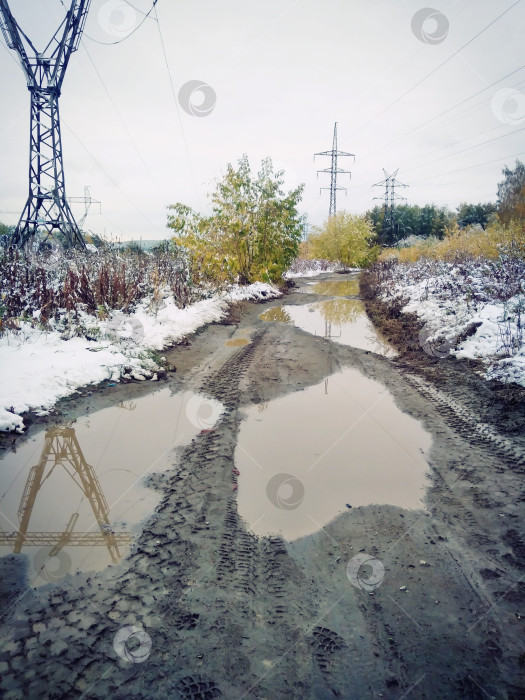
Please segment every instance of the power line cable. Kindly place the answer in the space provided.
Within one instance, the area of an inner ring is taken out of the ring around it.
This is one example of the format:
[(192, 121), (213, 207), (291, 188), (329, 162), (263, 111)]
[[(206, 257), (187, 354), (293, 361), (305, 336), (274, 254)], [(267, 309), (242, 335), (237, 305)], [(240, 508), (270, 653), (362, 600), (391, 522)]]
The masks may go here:
[[(107, 45), (111, 45), (120, 43), (133, 34), (145, 21), (154, 12), (155, 16), (150, 18), (156, 22), (159, 34), (164, 59), (168, 74), (171, 90), (175, 103), (178, 120), (188, 162), (190, 171), (197, 196), (199, 196), (199, 192), (193, 170), (187, 142), (185, 135), (181, 117), (176, 93), (168, 61), (164, 42), (156, 7), (158, 0), (154, 0), (152, 6), (148, 12), (144, 13), (144, 18), (140, 24), (133, 30), (133, 32), (123, 39), (112, 43), (98, 42)], [(154, 184), (156, 184), (152, 174), (137, 148), (132, 137), (116, 107), (116, 106), (97, 69), (84, 43), (83, 44), (84, 48), (114, 108), (128, 135), (141, 161), (150, 175)], [(123, 0), (132, 8), (140, 12), (142, 12), (127, 0)]]
[[(505, 128), (506, 124), (499, 124), (490, 128), (461, 140), (462, 141), (454, 141), (448, 145), (437, 148), (427, 152), (426, 150), (424, 155), (416, 155), (413, 157), (403, 161), (403, 166), (404, 170), (413, 170), (429, 164), (430, 163), (436, 162), (436, 159), (429, 161), (425, 159), (436, 153), (441, 153), (457, 146), (464, 142), (468, 142), (469, 140), (479, 138), (496, 130), (500, 130)], [(456, 151), (455, 153), (450, 153), (442, 158), (450, 157), (463, 151)], [(462, 150), (467, 150), (482, 144), (473, 144)]]
[(111, 46), (119, 44), (125, 41), (138, 31), (149, 17), (155, 8), (158, 0), (153, 0), (153, 4), (149, 11), (145, 14), (143, 13), (128, 2), (125, 0), (128, 5), (134, 9), (144, 14), (144, 16), (140, 23), (126, 36), (118, 40), (110, 42), (105, 42), (95, 39), (84, 32), (84, 36), (91, 41), (98, 44), (107, 46)]
[(173, 81), (168, 61), (160, 23), (156, 9), (154, 5), (155, 17), (157, 24), (158, 31), (164, 59), (168, 75), (170, 86), (174, 101), (182, 138), (184, 145), (189, 168), (196, 193), (200, 203), (200, 194), (198, 190), (187, 143), (185, 136), (178, 100)]
[(381, 145), (369, 152), (360, 157), (362, 159), (379, 151), (409, 136), (413, 135), (414, 131), (418, 131), (434, 121), (478, 96), (496, 85), (506, 79), (525, 68), (525, 65), (523, 65), (477, 92), (469, 97), (464, 99), (452, 106), (446, 109), (435, 116), (394, 139), (386, 143)]
[(64, 125), (91, 158), (98, 168), (103, 172), (114, 187), (150, 225), (155, 226), (155, 224), (150, 220), (148, 216), (137, 207), (135, 201), (123, 191), (112, 177), (95, 157), (80, 138), (75, 133), (62, 117), (61, 119)]
[(82, 40), (82, 45), (91, 64), (100, 81), (103, 88), (113, 108), (137, 155), (149, 176), (156, 189), (160, 189), (160, 188), (147, 164), (139, 151), (137, 146), (128, 128), (115, 103), (110, 92), (105, 84), (103, 79), (86, 46)]
[(148, 13), (147, 13), (142, 10), (138, 8), (128, 0), (124, 0), (124, 2), (134, 9), (136, 11), (145, 16), (147, 16)]
[(460, 154), (491, 143), (523, 131), (525, 130), (525, 127), (522, 127), (513, 131), (468, 147), (462, 149), (454, 153), (446, 155), (440, 158), (429, 161), (416, 166), (414, 166), (404, 169), (404, 171), (409, 170), (414, 170), (421, 167), (430, 165), (434, 163), (439, 162), (443, 160)]
[[(465, 170), (484, 167), (483, 166), (523, 156), (525, 153), (517, 153), (486, 161), (481, 163), (463, 167), (436, 174), (430, 174), (426, 177), (423, 177), (410, 183), (411, 187), (415, 186), (419, 183), (427, 182), (429, 179), (434, 180), (457, 172), (461, 172)], [(355, 188), (355, 192), (360, 192), (364, 191), (369, 187), (366, 185), (362, 185)], [(483, 172), (480, 172), (479, 177), (487, 174)]]
[(425, 158), (430, 157), (434, 154), (443, 152), (456, 147), (464, 142), (466, 143), (470, 140), (479, 138), (495, 131), (503, 129), (507, 125), (499, 124), (460, 141), (456, 141), (446, 146), (426, 152), (424, 156), (408, 159), (404, 164), (404, 170), (414, 170), (435, 162), (454, 156), (475, 148), (484, 144), (513, 134), (516, 131), (501, 134), (493, 139), (489, 139), (485, 141), (466, 146), (460, 150), (442, 156), (429, 161)]
[[(523, 131), (525, 127), (523, 127), (487, 140), (468, 146), (452, 153), (447, 154), (435, 159), (429, 161), (425, 160), (414, 165), (409, 164), (413, 161), (408, 160), (409, 166), (404, 165), (404, 172), (416, 170), (440, 161), (446, 159), (491, 143)], [(505, 124), (499, 124), (468, 138), (477, 138), (498, 129), (504, 128)], [(441, 148), (435, 149), (427, 154), (430, 155), (442, 151), (442, 150), (452, 148), (457, 145), (457, 142)]]
[(518, 158), (525, 155), (525, 151), (520, 153), (514, 154), (492, 160), (470, 166), (449, 171), (442, 173), (438, 175), (430, 175), (426, 178), (422, 178), (411, 183), (412, 186), (420, 182), (424, 182), (430, 178), (434, 179), (458, 172), (466, 170), (475, 168), (479, 168), (483, 166), (510, 159), (514, 158)]
[(379, 112), (355, 132), (354, 135), (361, 131), (383, 114), (397, 104), (415, 89), (433, 75), (468, 46), (472, 43), (518, 4), (522, 1), (520, 0), (516, 0), (512, 5), (499, 15), (467, 42), (431, 71), (418, 81), (386, 107)]

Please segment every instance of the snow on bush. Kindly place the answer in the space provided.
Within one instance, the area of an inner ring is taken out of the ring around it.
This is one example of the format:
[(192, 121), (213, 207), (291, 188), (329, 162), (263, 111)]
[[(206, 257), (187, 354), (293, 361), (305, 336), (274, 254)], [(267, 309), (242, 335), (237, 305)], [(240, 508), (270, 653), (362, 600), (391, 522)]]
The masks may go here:
[(325, 260), (313, 260), (301, 258), (297, 258), (283, 276), (284, 278), (307, 277), (314, 276), (323, 273), (335, 272), (346, 268), (341, 263)]
[(91, 251), (53, 249), (40, 253), (24, 252), (12, 247), (0, 248), (0, 332), (10, 329), (16, 329), (21, 321), (33, 322), (43, 328), (73, 329), (82, 313), (102, 317), (115, 308), (129, 314), (147, 296), (154, 302), (162, 288), (169, 287), (176, 303), (182, 307), (200, 297), (200, 291), (192, 287), (190, 271), (185, 257), (176, 249), (164, 249), (154, 255), (129, 251), (120, 251), (109, 247), (95, 253)]
[(77, 391), (80, 387), (108, 380), (116, 382), (123, 378), (140, 380), (154, 379), (162, 364), (159, 352), (194, 332), (205, 324), (222, 320), (232, 302), (247, 299), (259, 301), (279, 297), (281, 292), (268, 284), (256, 283), (246, 287), (236, 285), (220, 292), (193, 288), (183, 261), (169, 254), (156, 256), (126, 255), (113, 251), (95, 254), (74, 252), (41, 258), (32, 263), (16, 251), (7, 251), (0, 262), (1, 282), (0, 323), (0, 430), (21, 432), (24, 426), (21, 414), (30, 411), (41, 412), (51, 408), (56, 401)]
[(376, 277), (379, 282), (381, 296), (384, 301), (401, 300), (406, 302), (402, 310), (416, 314), (425, 324), (421, 337), (424, 349), (438, 357), (433, 348), (444, 348), (443, 355), (453, 354), (457, 357), (483, 360), (486, 366), (486, 377), (525, 385), (525, 346), (523, 330), (525, 319), (525, 260), (503, 256), (496, 260), (476, 260), (453, 263), (422, 258), (414, 263), (385, 262), (376, 265)]
[(395, 247), (399, 249), (402, 248), (409, 248), (413, 246), (424, 246), (431, 247), (435, 245), (439, 240), (436, 236), (431, 236), (425, 237), (412, 234), (398, 241)]

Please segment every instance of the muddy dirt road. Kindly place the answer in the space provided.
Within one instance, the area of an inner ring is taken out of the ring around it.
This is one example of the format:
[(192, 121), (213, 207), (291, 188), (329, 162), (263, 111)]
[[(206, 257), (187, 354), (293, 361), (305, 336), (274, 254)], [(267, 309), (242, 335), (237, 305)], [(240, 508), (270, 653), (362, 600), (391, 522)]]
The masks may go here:
[[(166, 355), (177, 371), (165, 381), (174, 392), (191, 391), (222, 403), (224, 412), (210, 417), (218, 404), (202, 402), (203, 428), (190, 443), (172, 452), (170, 469), (148, 475), (148, 485), (158, 493), (159, 503), (125, 561), (97, 572), (70, 573), (55, 584), (33, 587), (30, 556), (10, 555), (1, 561), (3, 603), (0, 668), (3, 698), (177, 698), (193, 700), (221, 697), (232, 699), (425, 698), (524, 698), (525, 638), (524, 449), (519, 437), (485, 421), (485, 397), (455, 379), (453, 392), (404, 358), (348, 345), (337, 331), (340, 315), (327, 316), (319, 336), (293, 325), (295, 308), (332, 299), (329, 286), (321, 292), (300, 279), (296, 288), (282, 300), (259, 305), (245, 303), (233, 309), (228, 324), (211, 326)], [(152, 385), (129, 384), (59, 405), (60, 414), (40, 421), (49, 425), (147, 394)], [(286, 305), (288, 318), (261, 321), (260, 313)], [(354, 282), (353, 275), (323, 275), (324, 282)], [(358, 290), (350, 285), (340, 297), (355, 304)], [(332, 468), (340, 486), (330, 492)], [(266, 431), (271, 419), (283, 432)], [(270, 533), (278, 521), (284, 534)], [(299, 396), (305, 411), (293, 409)]]

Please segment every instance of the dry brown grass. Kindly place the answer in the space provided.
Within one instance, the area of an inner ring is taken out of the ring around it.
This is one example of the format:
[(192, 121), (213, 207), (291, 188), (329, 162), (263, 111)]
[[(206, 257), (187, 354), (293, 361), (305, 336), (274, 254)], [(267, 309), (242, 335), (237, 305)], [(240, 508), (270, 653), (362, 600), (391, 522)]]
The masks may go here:
[(393, 259), (402, 262), (415, 262), (422, 258), (452, 262), (459, 262), (478, 259), (495, 260), (502, 256), (525, 259), (525, 230), (522, 223), (518, 221), (512, 221), (505, 225), (500, 222), (493, 223), (484, 230), (476, 227), (459, 228), (457, 224), (446, 230), (445, 238), (441, 240), (431, 239), (424, 239), (412, 246), (404, 248), (383, 250), (380, 257), (381, 262)]
[(10, 328), (16, 328), (20, 321), (37, 322), (45, 328), (52, 319), (58, 320), (65, 314), (76, 317), (80, 311), (103, 319), (111, 310), (120, 310), (125, 313), (130, 313), (143, 298), (150, 297), (153, 303), (160, 302), (166, 288), (170, 289), (177, 304), (182, 308), (192, 300), (193, 290), (188, 269), (184, 261), (174, 253), (166, 250), (153, 255), (138, 252), (108, 249), (97, 253), (73, 251), (49, 254), (27, 255), (18, 249), (9, 247), (0, 250), (0, 331)]

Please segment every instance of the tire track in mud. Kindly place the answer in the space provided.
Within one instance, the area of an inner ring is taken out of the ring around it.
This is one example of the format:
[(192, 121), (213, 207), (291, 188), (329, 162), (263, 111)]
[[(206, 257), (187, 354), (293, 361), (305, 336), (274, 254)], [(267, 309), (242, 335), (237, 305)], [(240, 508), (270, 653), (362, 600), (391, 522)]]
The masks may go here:
[[(469, 448), (469, 455), (459, 459), (448, 458), (446, 471), (440, 466), (431, 462), (433, 486), (429, 490), (429, 501), (433, 503), (432, 512), (437, 514), (452, 539), (464, 540), (467, 546), (478, 553), (479, 562), (467, 562), (460, 547), (452, 547), (451, 541), (446, 550), (458, 577), (463, 580), (479, 603), (481, 616), (504, 637), (504, 631), (496, 605), (502, 594), (501, 585), (513, 589), (517, 584), (512, 570), (525, 571), (525, 549), (514, 546), (518, 533), (500, 519), (518, 518), (519, 505), (524, 499), (521, 477), (525, 471), (525, 456), (522, 447), (511, 439), (502, 435), (489, 424), (480, 422), (472, 411), (416, 374), (405, 371), (403, 375), (406, 381), (428, 400), (433, 408)], [(512, 551), (503, 554), (508, 547)]]
[[(15, 612), (18, 623), (15, 638), (3, 646), (0, 662), (6, 664), (8, 672), (2, 680), (7, 692), (15, 686), (31, 695), (31, 673), (25, 674), (18, 653), (37, 625), (37, 637), (46, 631), (46, 625), (38, 626), (51, 612), (42, 614), (58, 595), (65, 610), (78, 595), (70, 595), (79, 584), (83, 594), (79, 610), (91, 608), (100, 630), (118, 629), (123, 623), (146, 626), (158, 656), (172, 650), (168, 665), (176, 679), (173, 689), (182, 698), (219, 697), (218, 677), (224, 690), (230, 682), (243, 688), (250, 679), (250, 662), (248, 654), (241, 654), (243, 628), (255, 615), (251, 599), (256, 600), (259, 577), (265, 589), (279, 597), (274, 613), (278, 616), (286, 611), (282, 607), (284, 576), (280, 571), (281, 546), (272, 541), (265, 547), (239, 523), (233, 487), (237, 484), (233, 472), (235, 443), (241, 418), (236, 408), (240, 401), (239, 379), (248, 369), (260, 336), (256, 336), (250, 345), (232, 354), (218, 371), (203, 382), (202, 389), (222, 402), (227, 409), (215, 429), (203, 431), (188, 447), (179, 450), (177, 467), (174, 471), (151, 475), (148, 484), (164, 493), (161, 502), (147, 524), (127, 560), (127, 570), (114, 581), (104, 573), (87, 578), (80, 575), (49, 593), (44, 590), (29, 594), (30, 601), (39, 600), (39, 616), (32, 615), (31, 605)], [(111, 689), (95, 663), (87, 664), (57, 686), (57, 677), (63, 677), (65, 657), (59, 660), (42, 650), (42, 663), (38, 665), (40, 691), (47, 697), (62, 697), (80, 690), (85, 698), (105, 696), (128, 697), (133, 686), (133, 697), (165, 697), (168, 686), (153, 673), (159, 662), (129, 669), (113, 667)], [(52, 637), (67, 646), (69, 657), (104, 660), (113, 640), (109, 633), (99, 635), (107, 650), (101, 650), (99, 644), (86, 646), (89, 637), (76, 639), (70, 630), (57, 625)], [(203, 658), (207, 659), (207, 677), (199, 673)], [(136, 679), (139, 670), (145, 683), (137, 684)], [(233, 687), (231, 698), (241, 694)], [(233, 645), (237, 650), (234, 659), (230, 650)], [(208, 546), (202, 547), (204, 535)]]
[(525, 473), (525, 452), (510, 439), (502, 435), (490, 425), (479, 421), (473, 412), (448, 395), (414, 373), (406, 371), (403, 374), (406, 381), (432, 403), (462, 437), (466, 439), (472, 444), (484, 448), (489, 446), (495, 450), (508, 462), (512, 469), (521, 473)]
[[(435, 471), (437, 513), (412, 530), (393, 508), (353, 509), (333, 523), (332, 538), (320, 537), (318, 548), (310, 539), (305, 549), (309, 564), (304, 566), (295, 549), (278, 536), (255, 538), (237, 514), (235, 454), (243, 406), (257, 393), (248, 391), (250, 372), (259, 377), (261, 362), (269, 363), (268, 377), (275, 380), (277, 392), (297, 388), (302, 373), (291, 374), (302, 349), (294, 346), (294, 330), (283, 337), (264, 330), (254, 332), (250, 344), (232, 352), (221, 349), (192, 372), (192, 388), (222, 402), (226, 409), (215, 426), (200, 433), (189, 446), (178, 449), (172, 470), (150, 476), (149, 485), (159, 490), (162, 499), (117, 578), (107, 573), (80, 575), (49, 590), (39, 591), (15, 611), (0, 660), (8, 666), (0, 682), (8, 700), (17, 700), (22, 694), (7, 695), (16, 681), (27, 697), (99, 697), (199, 700), (218, 697), (248, 700), (286, 697), (307, 700), (380, 696), (399, 699), (408, 695), (426, 668), (437, 674), (457, 663), (440, 636), (446, 628), (431, 615), (441, 607), (444, 620), (460, 615), (481, 616), (489, 607), (499, 586), (503, 600), (508, 579), (497, 571), (501, 556), (488, 552), (479, 561), (491, 586), (492, 599), (480, 587), (475, 562), (465, 565), (462, 548), (445, 537), (464, 528), (474, 551), (492, 549), (500, 536), (479, 518), (495, 506), (486, 500), (487, 480), (478, 474), (473, 460), (441, 460)], [(458, 667), (464, 678), (451, 680), (448, 693), (476, 692), (465, 673), (507, 652), (500, 631), (494, 634), (491, 614), (480, 620), (472, 640), (459, 637), (455, 649), (468, 644)], [(441, 428), (448, 422), (455, 447), (470, 444), (476, 417), (416, 376), (403, 373), (419, 404), (423, 395)], [(404, 540), (383, 586), (371, 595), (350, 585), (344, 572), (345, 562), (360, 550), (382, 558), (390, 541)], [(138, 625), (149, 633), (153, 646), (147, 663), (131, 664), (119, 660), (113, 649), (114, 634), (125, 625)], [(520, 455), (495, 433), (476, 431), (476, 453), (484, 452), (483, 465), (500, 446), (514, 480), (521, 471)], [(414, 697), (444, 697), (447, 680), (437, 679), (436, 693), (426, 678), (414, 691)], [(329, 358), (323, 366), (351, 363), (347, 355), (312, 339)], [(523, 544), (515, 528), (509, 528), (506, 543), (518, 557), (523, 557)], [(395, 597), (418, 619), (420, 630), (391, 602)], [(341, 543), (337, 566), (333, 564), (333, 540)], [(432, 562), (432, 567), (414, 568), (421, 556)], [(402, 582), (414, 585), (410, 593), (399, 592)], [(279, 378), (289, 372), (295, 381), (285, 385)], [(436, 608), (432, 597), (444, 598)], [(469, 498), (460, 488), (469, 486)]]
[[(270, 676), (272, 681), (266, 692), (272, 694), (276, 684), (290, 691), (300, 674), (295, 657), (286, 653), (294, 644), (297, 621), (290, 625), (288, 618), (295, 617), (287, 602), (296, 597), (288, 585), (298, 574), (288, 556), (284, 542), (278, 537), (258, 539), (248, 531), (238, 516), (235, 494), (237, 479), (234, 469), (234, 452), (241, 419), (239, 382), (250, 367), (263, 333), (255, 335), (251, 344), (232, 354), (221, 367), (201, 381), (199, 391), (222, 402), (226, 409), (214, 429), (204, 431), (180, 452), (176, 472), (151, 476), (150, 484), (165, 493), (152, 521), (145, 530), (130, 560), (134, 568), (156, 568), (165, 564), (165, 557), (159, 557), (158, 546), (171, 544), (168, 571), (173, 575), (169, 583), (170, 593), (156, 607), (156, 624), (167, 621), (167, 636), (176, 651), (172, 657), (182, 676), (172, 688), (183, 698), (216, 697), (221, 692), (228, 697), (252, 697), (250, 690)], [(264, 648), (266, 642), (268, 664), (278, 659), (277, 682), (275, 672), (264, 666), (251, 670), (250, 648)], [(202, 659), (206, 659), (206, 677), (201, 673)], [(210, 539), (209, 547), (203, 547), (203, 536)], [(156, 589), (151, 576), (146, 583)], [(269, 632), (278, 629), (277, 637)]]
[[(188, 650), (194, 647), (206, 661), (207, 676), (204, 681), (191, 664), (191, 653), (184, 654), (182, 641), (179, 662), (187, 674), (181, 682), (187, 697), (200, 697), (189, 694), (191, 688), (206, 688), (205, 693), (214, 692), (208, 688), (228, 689), (228, 697), (252, 697), (252, 692), (272, 697), (276, 692), (295, 696), (298, 687), (310, 688), (309, 673), (299, 667), (296, 651), (302, 649), (301, 657), (309, 657), (308, 623), (316, 618), (316, 606), (301, 599), (297, 592), (303, 582), (301, 573), (288, 555), (284, 541), (279, 537), (258, 538), (248, 531), (238, 514), (235, 494), (237, 483), (234, 460), (238, 431), (242, 417), (239, 409), (241, 401), (240, 382), (257, 359), (257, 352), (266, 332), (255, 333), (250, 344), (235, 352), (215, 371), (201, 380), (199, 391), (224, 403), (225, 413), (215, 428), (200, 435), (180, 454), (181, 470), (167, 485), (176, 488), (180, 516), (195, 537), (191, 547), (186, 546), (185, 554), (197, 553), (200, 532), (194, 521), (214, 531), (214, 553), (207, 568), (190, 574), (196, 585), (191, 591), (195, 609), (211, 608), (216, 612), (209, 621), (189, 608), (181, 609), (179, 590), (177, 622), (191, 620), (191, 631), (198, 635), (193, 642), (187, 641)], [(203, 464), (206, 470), (204, 489), (194, 483)], [(223, 652), (238, 640), (235, 663)], [(216, 505), (212, 512), (203, 507), (210, 495), (212, 489)], [(171, 518), (173, 498), (168, 497), (158, 511), (168, 510)], [(249, 652), (249, 647), (258, 649), (258, 657), (253, 664)], [(199, 585), (200, 574), (204, 583), (206, 593)], [(176, 604), (173, 595), (169, 605)]]
[[(257, 647), (267, 646), (267, 666), (262, 666), (251, 676), (245, 672), (243, 680), (248, 686), (247, 695), (252, 691), (275, 693), (275, 678), (279, 678), (285, 692), (294, 692), (290, 685), (299, 682), (301, 674), (294, 655), (289, 654), (290, 649), (301, 643), (301, 639), (297, 640), (299, 625), (303, 625), (304, 607), (293, 586), (303, 577), (288, 555), (284, 540), (277, 536), (259, 538), (248, 531), (238, 514), (235, 493), (237, 485), (234, 455), (239, 427), (242, 417), (239, 411), (241, 395), (239, 384), (252, 365), (256, 364), (258, 350), (265, 336), (264, 330), (255, 334), (250, 344), (230, 357), (213, 375), (202, 382), (200, 389), (226, 405), (232, 438), (228, 446), (228, 458), (231, 468), (233, 493), (227, 500), (218, 550), (215, 581), (217, 588), (234, 595), (236, 608), (244, 622), (245, 638), (256, 640), (262, 628), (267, 630), (264, 640), (258, 640)], [(273, 683), (264, 691), (265, 681), (269, 676)], [(278, 636), (272, 633), (278, 629)], [(224, 615), (231, 611), (224, 610)]]
[[(227, 499), (217, 551), (214, 585), (230, 600), (234, 598), (236, 611), (243, 621), (243, 637), (256, 643), (264, 664), (253, 668), (253, 674), (245, 672), (242, 681), (249, 687), (241, 697), (250, 697), (253, 691), (257, 696), (326, 697), (341, 696), (347, 683), (348, 667), (337, 652), (347, 647), (346, 643), (336, 632), (316, 623), (324, 618), (316, 601), (319, 597), (316, 585), (305, 581), (304, 575), (290, 556), (285, 541), (279, 536), (257, 537), (248, 531), (238, 514), (235, 493), (237, 482), (234, 466), (234, 452), (242, 416), (239, 411), (241, 395), (239, 384), (260, 359), (265, 357), (268, 350), (264, 330), (255, 335), (251, 344), (234, 354), (215, 372), (201, 383), (199, 390), (226, 404), (226, 418), (216, 427), (223, 435), (221, 440), (231, 466), (233, 494)], [(221, 616), (213, 629), (216, 633), (228, 628), (227, 620), (232, 611), (216, 600)], [(225, 432), (231, 434), (228, 446), (223, 444)], [(316, 674), (314, 667), (320, 672), (322, 680), (314, 681)], [(218, 664), (217, 673), (223, 671)], [(310, 694), (315, 686), (315, 695)], [(259, 637), (264, 630), (264, 638)]]
[[(259, 697), (289, 697), (314, 698), (346, 697), (349, 674), (353, 673), (351, 656), (343, 658), (340, 652), (351, 649), (344, 639), (335, 631), (322, 624), (324, 615), (318, 602), (322, 597), (314, 580), (306, 581), (303, 573), (289, 554), (284, 540), (278, 536), (257, 538), (248, 531), (238, 515), (236, 499), (233, 495), (227, 502), (219, 547), (215, 581), (217, 586), (230, 594), (234, 593), (235, 604), (244, 621), (245, 637), (255, 640), (266, 664), (252, 674), (245, 697), (251, 696), (252, 691)], [(200, 390), (225, 403), (235, 436), (230, 445), (229, 459), (234, 467), (234, 452), (241, 416), (238, 412), (240, 396), (238, 385), (249, 373), (250, 367), (260, 366), (260, 362), (268, 359), (268, 353), (276, 350), (275, 338), (266, 339), (266, 330), (255, 335), (251, 344), (235, 354), (217, 371), (201, 383)], [(262, 641), (258, 636), (261, 626), (267, 630)], [(232, 480), (235, 488), (238, 476), (234, 474)], [(216, 631), (227, 625), (223, 623), (215, 627)], [(223, 610), (224, 619), (232, 612)]]

